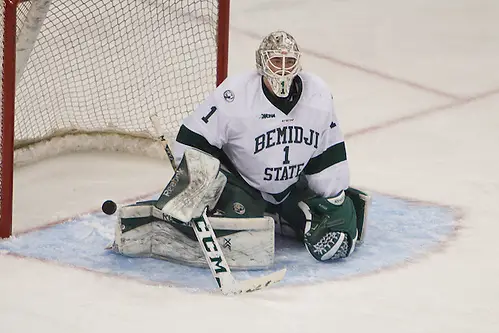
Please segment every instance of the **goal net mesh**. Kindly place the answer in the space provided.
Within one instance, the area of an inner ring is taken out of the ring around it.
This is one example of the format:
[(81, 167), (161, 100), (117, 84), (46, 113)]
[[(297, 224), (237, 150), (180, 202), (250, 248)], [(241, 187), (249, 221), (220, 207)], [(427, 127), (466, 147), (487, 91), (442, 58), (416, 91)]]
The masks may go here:
[[(215, 85), (217, 66), (217, 1), (203, 0), (163, 1), (153, 0), (67, 1), (53, 0), (23, 72), (17, 77), (15, 123), (15, 146), (19, 147), (28, 143), (68, 132), (107, 132), (112, 131), (147, 135), (152, 133), (150, 114), (157, 114), (169, 134), (174, 135), (181, 121), (206, 95)], [(18, 34), (32, 2), (24, 1), (18, 5)]]
[[(156, 153), (161, 148), (150, 139), (156, 136), (150, 116), (156, 114), (168, 138), (174, 137), (183, 118), (195, 108), (217, 84), (217, 60), (219, 0), (18, 0), (16, 11), (16, 27), (9, 25), (14, 0), (3, 0), (0, 9), (0, 59), (2, 79), (2, 112), (0, 116), (0, 146), (2, 153), (0, 161), (0, 237), (9, 234), (10, 222), (8, 218), (12, 192), (10, 155), (14, 149), (15, 164), (20, 165), (63, 152), (93, 149), (142, 152), (153, 146)], [(4, 65), (16, 58), (15, 88), (8, 77)], [(15, 90), (15, 117), (13, 125), (7, 118), (12, 105), (6, 102)], [(13, 148), (4, 132), (14, 127)], [(6, 39), (16, 34), (15, 49), (7, 46)], [(135, 141), (147, 142), (148, 146), (137, 145), (129, 150)]]

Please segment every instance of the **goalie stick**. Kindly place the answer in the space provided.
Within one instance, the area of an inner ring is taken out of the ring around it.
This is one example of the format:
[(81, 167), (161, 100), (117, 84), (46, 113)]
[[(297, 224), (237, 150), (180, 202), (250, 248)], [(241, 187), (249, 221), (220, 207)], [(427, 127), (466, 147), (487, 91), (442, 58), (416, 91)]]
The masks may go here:
[[(194, 231), (211, 272), (219, 288), (224, 295), (231, 295), (245, 293), (263, 289), (282, 280), (286, 272), (286, 268), (267, 275), (242, 281), (237, 281), (232, 274), (227, 261), (222, 251), (207, 215), (207, 206), (200, 217), (192, 219), (190, 223)], [(173, 155), (164, 136), (160, 122), (156, 114), (149, 117), (153, 125), (159, 141), (164, 145), (164, 149), (170, 161), (172, 167), (175, 171), (175, 164)]]

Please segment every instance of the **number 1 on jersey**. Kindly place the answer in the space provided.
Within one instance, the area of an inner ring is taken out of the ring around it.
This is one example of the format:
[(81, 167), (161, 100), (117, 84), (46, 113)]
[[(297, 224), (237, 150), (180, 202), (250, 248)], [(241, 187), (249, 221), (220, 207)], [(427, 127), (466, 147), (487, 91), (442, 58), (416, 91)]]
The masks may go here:
[(205, 116), (201, 118), (205, 123), (208, 123), (209, 118), (212, 116), (217, 109), (215, 106), (212, 106), (210, 112)]
[(284, 164), (289, 164), (290, 162), (288, 156), (289, 158), (289, 146), (285, 146), (283, 150), (284, 150), (285, 156), (283, 163)]

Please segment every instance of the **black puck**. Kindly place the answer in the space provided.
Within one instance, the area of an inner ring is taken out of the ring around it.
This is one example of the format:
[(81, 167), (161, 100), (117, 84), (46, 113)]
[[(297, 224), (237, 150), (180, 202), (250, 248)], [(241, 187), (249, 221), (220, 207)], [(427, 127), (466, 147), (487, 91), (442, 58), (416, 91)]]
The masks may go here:
[(105, 214), (110, 215), (114, 214), (116, 212), (117, 206), (115, 202), (111, 200), (106, 200), (102, 205), (102, 210)]

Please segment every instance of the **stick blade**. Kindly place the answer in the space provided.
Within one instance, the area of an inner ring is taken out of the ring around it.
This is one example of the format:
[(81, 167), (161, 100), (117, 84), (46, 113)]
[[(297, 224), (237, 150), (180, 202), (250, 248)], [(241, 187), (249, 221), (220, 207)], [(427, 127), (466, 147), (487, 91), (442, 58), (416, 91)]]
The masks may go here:
[(270, 274), (252, 279), (245, 280), (241, 281), (236, 281), (232, 284), (226, 284), (222, 286), (221, 290), (224, 295), (234, 295), (252, 292), (266, 288), (282, 280), (286, 273), (286, 268), (281, 270), (277, 271)]

